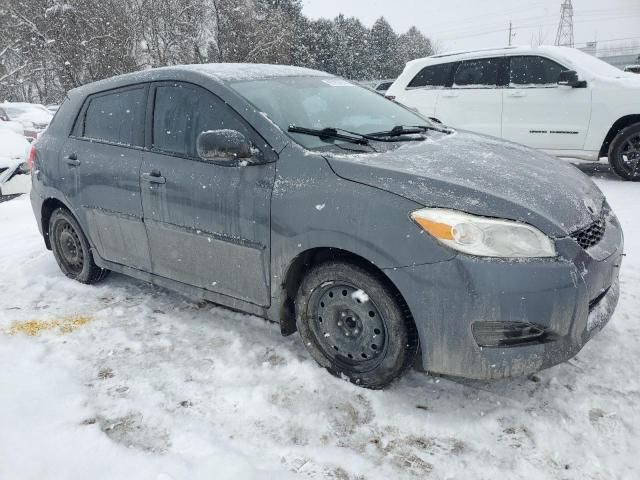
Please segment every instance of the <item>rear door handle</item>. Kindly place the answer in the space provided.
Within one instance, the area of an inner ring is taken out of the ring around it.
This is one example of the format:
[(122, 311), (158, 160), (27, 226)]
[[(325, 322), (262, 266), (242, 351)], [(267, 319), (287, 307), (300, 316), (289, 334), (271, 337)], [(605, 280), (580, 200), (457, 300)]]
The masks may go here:
[(508, 96), (513, 97), (525, 97), (526, 95), (526, 93), (521, 91), (514, 91), (508, 93)]
[(443, 95), (444, 97), (453, 98), (458, 97), (458, 92), (450, 91), (448, 92), (444, 92)]
[(141, 176), (142, 180), (147, 181), (145, 182), (160, 184), (165, 184), (166, 182), (166, 178), (161, 175), (159, 171), (155, 170), (150, 171), (152, 172), (147, 173), (143, 173)]
[(67, 156), (65, 160), (68, 165), (73, 166), (78, 166), (82, 163), (78, 160), (76, 153), (72, 153)]

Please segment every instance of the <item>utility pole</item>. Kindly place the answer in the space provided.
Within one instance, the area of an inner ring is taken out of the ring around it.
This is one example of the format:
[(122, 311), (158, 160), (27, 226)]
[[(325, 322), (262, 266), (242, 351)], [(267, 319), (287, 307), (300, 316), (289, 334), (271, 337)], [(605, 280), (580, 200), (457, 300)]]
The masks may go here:
[(573, 8), (571, 0), (563, 0), (561, 7), (561, 14), (555, 42), (555, 46), (565, 46), (574, 47), (573, 18)]

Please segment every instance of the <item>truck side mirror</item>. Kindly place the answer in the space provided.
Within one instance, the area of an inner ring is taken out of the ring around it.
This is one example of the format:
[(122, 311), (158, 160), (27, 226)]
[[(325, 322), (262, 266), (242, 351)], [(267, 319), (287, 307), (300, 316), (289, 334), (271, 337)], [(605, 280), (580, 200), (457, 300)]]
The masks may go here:
[(573, 70), (566, 70), (560, 72), (557, 84), (561, 86), (567, 86), (573, 88), (584, 88), (587, 86), (587, 82), (583, 80), (580, 80), (577, 72)]

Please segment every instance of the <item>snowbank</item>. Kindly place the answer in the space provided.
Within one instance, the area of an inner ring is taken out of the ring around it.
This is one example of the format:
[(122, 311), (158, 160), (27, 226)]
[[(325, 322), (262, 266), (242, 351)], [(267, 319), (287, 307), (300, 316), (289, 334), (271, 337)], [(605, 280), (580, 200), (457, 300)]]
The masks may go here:
[[(392, 478), (635, 479), (638, 474), (637, 453), (640, 449), (640, 328), (638, 323), (640, 272), (640, 190), (637, 185), (607, 178), (597, 180), (623, 224), (628, 255), (622, 268), (620, 305), (611, 322), (575, 359), (532, 377), (495, 382), (457, 382), (413, 372), (386, 391), (366, 391), (328, 375), (309, 358), (297, 336), (282, 338), (276, 325), (207, 304), (200, 305), (170, 292), (115, 274), (98, 286), (90, 287), (65, 279), (39, 237), (27, 197), (0, 204), (0, 292), (0, 415), (0, 478), (169, 480), (271, 478), (388, 479)], [(39, 334), (33, 337), (15, 329), (28, 320), (41, 327), (22, 330)]]

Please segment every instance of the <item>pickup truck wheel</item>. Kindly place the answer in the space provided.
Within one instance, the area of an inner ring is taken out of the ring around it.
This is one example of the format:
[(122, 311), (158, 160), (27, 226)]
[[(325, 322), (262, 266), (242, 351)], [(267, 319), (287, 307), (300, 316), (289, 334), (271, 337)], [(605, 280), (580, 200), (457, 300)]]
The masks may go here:
[(418, 348), (417, 334), (405, 303), (379, 279), (364, 269), (344, 262), (327, 262), (314, 267), (303, 279), (296, 298), (297, 327), (304, 343), (313, 358), (335, 376), (348, 378), (353, 384), (372, 389), (381, 389), (403, 374), (413, 364)]
[(625, 128), (619, 132), (612, 142), (609, 149), (609, 162), (614, 172), (625, 180), (640, 181), (640, 123), (636, 123)]
[(96, 283), (105, 278), (109, 271), (98, 267), (94, 262), (89, 244), (78, 223), (68, 210), (59, 207), (52, 214), (49, 221), (49, 236), (53, 253), (61, 271), (68, 277), (86, 284)]

